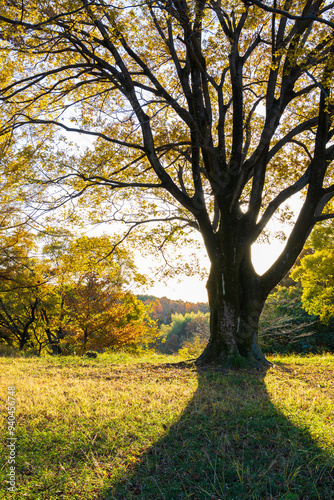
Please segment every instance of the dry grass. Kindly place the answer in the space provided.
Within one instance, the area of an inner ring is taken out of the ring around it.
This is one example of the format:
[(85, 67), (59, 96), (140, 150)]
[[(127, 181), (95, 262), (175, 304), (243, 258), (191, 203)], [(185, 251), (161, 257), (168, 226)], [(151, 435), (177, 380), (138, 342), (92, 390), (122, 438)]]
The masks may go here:
[[(303, 358), (297, 357), (273, 358), (275, 366), (266, 373), (242, 371), (221, 373), (212, 371), (201, 372), (158, 364), (163, 358), (134, 359), (101, 357), (96, 360), (86, 360), (82, 358), (42, 358), (18, 359), (0, 358), (0, 396), (3, 410), (1, 418), (3, 457), (1, 474), (2, 498), (39, 500), (68, 499), (92, 500), (133, 499), (159, 500), (196, 499), (246, 500), (257, 499), (334, 499), (333, 447), (334, 435), (333, 383), (334, 357), (326, 355)], [(6, 440), (8, 386), (16, 386), (17, 436), (16, 479), (17, 493), (8, 492), (5, 481), (8, 467)]]

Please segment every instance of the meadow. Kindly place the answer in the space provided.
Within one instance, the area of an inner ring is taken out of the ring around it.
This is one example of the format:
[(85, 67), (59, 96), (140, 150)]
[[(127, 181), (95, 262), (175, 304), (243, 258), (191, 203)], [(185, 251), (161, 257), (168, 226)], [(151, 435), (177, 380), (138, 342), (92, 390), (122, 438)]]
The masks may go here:
[[(220, 372), (212, 370), (200, 371), (173, 365), (178, 357), (150, 355), (132, 358), (125, 355), (102, 355), (93, 360), (80, 357), (0, 358), (1, 440), (1, 499), (54, 500), (58, 499), (103, 500), (207, 500), (287, 500), (334, 499), (334, 355), (270, 357), (273, 365), (267, 372), (245, 370)], [(8, 387), (15, 387), (15, 476), (16, 492), (8, 492)]]

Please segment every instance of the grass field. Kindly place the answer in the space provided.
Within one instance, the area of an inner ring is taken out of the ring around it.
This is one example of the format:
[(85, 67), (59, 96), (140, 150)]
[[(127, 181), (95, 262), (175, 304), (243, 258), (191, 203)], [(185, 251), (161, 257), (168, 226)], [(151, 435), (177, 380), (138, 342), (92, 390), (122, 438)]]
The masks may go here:
[[(111, 357), (104, 355), (97, 359), (71, 358), (0, 358), (1, 438), (1, 499), (55, 500), (60, 499), (101, 500), (123, 499), (169, 500), (188, 499), (284, 500), (334, 499), (334, 356), (286, 357), (270, 358), (275, 366), (265, 373), (253, 371), (227, 372), (199, 371), (162, 365), (167, 358), (158, 357), (129, 359), (125, 356)], [(8, 386), (15, 389), (16, 426), (15, 431), (15, 474), (16, 492), (7, 491), (8, 467)]]

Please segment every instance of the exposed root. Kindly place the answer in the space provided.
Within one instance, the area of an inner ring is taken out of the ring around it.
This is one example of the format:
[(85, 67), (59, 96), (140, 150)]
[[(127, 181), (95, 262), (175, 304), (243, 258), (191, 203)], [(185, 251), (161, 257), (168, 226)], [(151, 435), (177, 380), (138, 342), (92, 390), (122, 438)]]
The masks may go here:
[(207, 355), (205, 356), (201, 355), (195, 362), (196, 366), (200, 369), (210, 368), (216, 371), (235, 370), (240, 370), (244, 369), (253, 370), (266, 370), (273, 366), (263, 355), (259, 350), (262, 355), (255, 357), (253, 352), (247, 357), (241, 356), (238, 352), (234, 352), (231, 354), (226, 356), (222, 355), (213, 357)]

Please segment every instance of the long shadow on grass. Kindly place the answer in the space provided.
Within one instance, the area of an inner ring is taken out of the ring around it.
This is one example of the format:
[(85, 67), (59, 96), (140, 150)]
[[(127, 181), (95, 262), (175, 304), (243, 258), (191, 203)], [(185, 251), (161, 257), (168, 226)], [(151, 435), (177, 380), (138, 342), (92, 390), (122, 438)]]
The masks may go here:
[(127, 477), (112, 487), (103, 498), (118, 500), (143, 499), (147, 500), (212, 499), (260, 500), (327, 499), (334, 498), (334, 474), (329, 459), (314, 443), (308, 432), (295, 426), (277, 410), (270, 400), (264, 382), (264, 373), (255, 372), (221, 373), (207, 371), (198, 373), (198, 389), (177, 423), (171, 426), (166, 435), (156, 443), (128, 473)]

